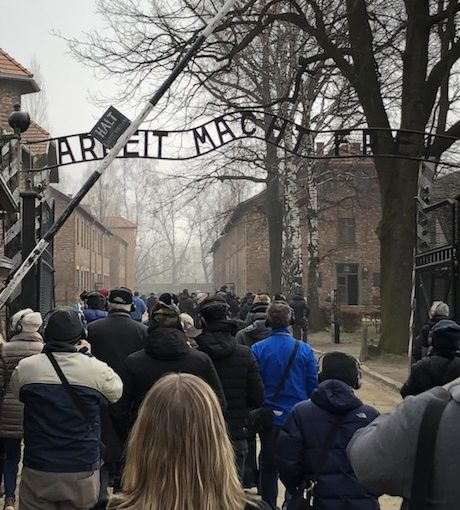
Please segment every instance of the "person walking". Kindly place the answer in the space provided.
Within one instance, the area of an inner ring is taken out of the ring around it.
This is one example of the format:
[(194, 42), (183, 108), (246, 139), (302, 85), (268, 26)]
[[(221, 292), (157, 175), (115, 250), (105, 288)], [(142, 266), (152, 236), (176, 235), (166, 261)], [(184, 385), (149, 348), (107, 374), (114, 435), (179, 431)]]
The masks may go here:
[(183, 289), (182, 293), (179, 296), (179, 302), (178, 306), (181, 313), (185, 313), (191, 316), (193, 316), (195, 306), (194, 303), (193, 299), (190, 297), (188, 289)]
[(225, 417), (234, 449), (238, 472), (242, 482), (248, 449), (247, 436), (247, 420), (249, 410), (262, 406), (264, 399), (264, 388), (256, 359), (247, 346), (238, 345), (234, 336), (237, 326), (233, 321), (227, 319), (229, 305), (222, 296), (213, 296), (205, 299), (200, 305), (200, 313), (204, 323), (204, 329), (201, 335), (195, 337), (199, 350), (205, 353), (211, 358), (221, 382), (227, 403)]
[(13, 372), (21, 359), (40, 353), (43, 348), (43, 338), (38, 332), (42, 324), (42, 318), (40, 313), (28, 308), (19, 311), (11, 317), (11, 330), (13, 334), (8, 343), (2, 345), (0, 351), (0, 440), (3, 445), (5, 459), (3, 476), (5, 497), (4, 510), (14, 510), (16, 498), (16, 482), (21, 453), (21, 441), (23, 437), (23, 404), (12, 394), (10, 378)]
[(307, 323), (310, 310), (303, 296), (299, 294), (295, 294), (292, 299), (290, 303), (289, 303), (294, 312), (294, 320), (292, 325), (293, 333), (294, 338), (305, 341), (306, 343), (307, 339), (308, 327)]
[(77, 312), (70, 307), (58, 307), (51, 312), (47, 320), (44, 331), (45, 346), (43, 352), (21, 360), (11, 376), (12, 395), (24, 403), (24, 464), (19, 491), (19, 506), (21, 510), (86, 510), (96, 503), (99, 494), (100, 442), (100, 407), (107, 402), (116, 402), (122, 395), (122, 381), (110, 367), (89, 354), (89, 344), (84, 340), (85, 331)]
[(94, 291), (86, 294), (86, 307), (83, 312), (87, 325), (94, 321), (100, 319), (107, 317), (106, 304), (106, 298), (99, 292)]
[(416, 396), (407, 398), (389, 413), (378, 417), (369, 425), (356, 431), (347, 448), (347, 453), (354, 471), (361, 483), (374, 492), (380, 494), (384, 493), (403, 498), (401, 510), (425, 508), (432, 510), (458, 510), (460, 498), (460, 485), (458, 481), (458, 473), (460, 469), (460, 436), (457, 431), (460, 420), (460, 377), (443, 387), (435, 387)]
[(139, 296), (139, 292), (135, 291), (134, 293), (133, 300), (134, 309), (130, 314), (132, 318), (138, 322), (142, 322), (143, 316), (147, 309), (147, 308), (143, 299)]
[(425, 357), (430, 346), (428, 342), (429, 335), (431, 330), (435, 324), (442, 320), (449, 319), (450, 310), (448, 305), (442, 301), (434, 301), (429, 311), (429, 320), (423, 325), (415, 339), (412, 348), (412, 364), (413, 364)]
[(251, 510), (264, 507), (248, 497), (240, 485), (235, 465), (228, 461), (233, 454), (221, 408), (215, 393), (209, 385), (200, 378), (190, 374), (181, 373), (165, 375), (148, 391), (129, 439), (123, 479), (123, 492), (113, 496), (108, 506), (109, 510), (140, 509), (154, 508), (164, 510), (187, 509)]
[(460, 376), (460, 327), (455, 321), (445, 319), (439, 321), (431, 327), (428, 343), (432, 348), (428, 356), (423, 358), (413, 366), (408, 379), (401, 389), (400, 394), (404, 398), (410, 395), (417, 395), (436, 386), (441, 386), (450, 382)]
[(248, 326), (238, 331), (236, 335), (236, 339), (238, 343), (250, 347), (258, 341), (269, 337), (272, 329), (267, 326), (267, 310), (270, 302), (259, 301), (251, 306), (250, 310), (247, 316), (247, 320)]
[(137, 416), (138, 411), (146, 394), (157, 380), (166, 374), (173, 372), (190, 373), (203, 378), (214, 389), (222, 406), (226, 408), (226, 402), (222, 386), (213, 364), (208, 355), (190, 347), (181, 326), (178, 307), (172, 305), (168, 305), (160, 301), (155, 306), (149, 319), (149, 331), (145, 348), (130, 355), (126, 360), (127, 375), (122, 399), (114, 410), (117, 416), (115, 422), (120, 436), (125, 440), (133, 423)]
[(293, 319), (290, 306), (282, 302), (272, 302), (267, 310), (267, 323), (272, 329), (271, 336), (254, 344), (251, 348), (258, 362), (265, 390), (265, 400), (264, 405), (272, 409), (271, 419), (274, 425), (268, 430), (264, 430), (260, 435), (261, 442), (260, 465), (260, 489), (263, 500), (273, 509), (277, 508), (276, 503), (278, 491), (278, 471), (275, 459), (276, 453), (276, 442), (280, 429), (294, 405), (299, 402), (308, 399), (317, 385), (317, 363), (312, 349), (307, 343), (299, 342), (288, 331)]
[(378, 510), (379, 506), (376, 494), (365, 488), (356, 478), (346, 453), (346, 447), (356, 430), (366, 426), (378, 416), (378, 411), (373, 407), (363, 404), (353, 391), (361, 388), (361, 372), (358, 360), (348, 354), (341, 352), (330, 352), (321, 357), (318, 377), (320, 384), (312, 393), (310, 399), (296, 404), (281, 429), (277, 443), (277, 460), (281, 480), (291, 494), (299, 492), (308, 481), (315, 484), (313, 491), (314, 508), (325, 510), (349, 509), (360, 510)]
[[(123, 287), (112, 289), (108, 295), (108, 317), (88, 324), (88, 340), (91, 345), (91, 352), (95, 357), (109, 365), (121, 378), (125, 382), (127, 377), (126, 360), (129, 355), (145, 347), (147, 336), (147, 326), (132, 319), (130, 314), (133, 310), (134, 297), (130, 289)], [(118, 415), (114, 411), (119, 404), (114, 404), (102, 409), (101, 415), (102, 427), (102, 440), (106, 447), (104, 453), (104, 464), (101, 470), (100, 500), (106, 500), (108, 496), (108, 485), (112, 479), (115, 491), (119, 489), (121, 481), (121, 468), (124, 445), (117, 433), (117, 427), (114, 421)]]

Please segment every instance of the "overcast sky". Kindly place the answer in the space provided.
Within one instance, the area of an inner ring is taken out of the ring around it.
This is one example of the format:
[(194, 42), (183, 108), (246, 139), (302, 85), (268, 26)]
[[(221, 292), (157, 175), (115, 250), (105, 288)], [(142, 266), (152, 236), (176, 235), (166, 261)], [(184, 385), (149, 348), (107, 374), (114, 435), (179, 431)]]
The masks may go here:
[(103, 108), (95, 106), (88, 100), (89, 93), (96, 96), (98, 92), (112, 87), (111, 83), (102, 81), (95, 78), (92, 70), (79, 63), (69, 54), (65, 42), (52, 33), (58, 31), (67, 36), (79, 36), (89, 29), (102, 27), (102, 22), (95, 13), (94, 0), (16, 0), (12, 2), (0, 0), (0, 30), (1, 38), (0, 46), (25, 67), (29, 67), (34, 55), (38, 60), (46, 89), (49, 107), (48, 114), (51, 131), (53, 136), (70, 134), (90, 130), (102, 112)]

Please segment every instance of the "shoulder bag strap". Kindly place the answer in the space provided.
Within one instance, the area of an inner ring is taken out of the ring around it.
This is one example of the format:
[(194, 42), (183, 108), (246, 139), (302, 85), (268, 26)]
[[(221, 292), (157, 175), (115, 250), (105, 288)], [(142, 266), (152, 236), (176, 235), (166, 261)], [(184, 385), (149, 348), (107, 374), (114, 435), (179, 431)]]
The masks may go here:
[(46, 355), (50, 361), (58, 376), (72, 401), (77, 409), (92, 432), (97, 435), (95, 430), (94, 425), (90, 420), (87, 413), (87, 409), (74, 389), (72, 388), (59, 365), (57, 361), (51, 352), (45, 352)]
[(287, 377), (292, 365), (296, 355), (300, 346), (300, 341), (296, 340), (295, 346), (292, 351), (287, 364), (283, 372), (280, 380), (275, 390), (275, 392), (272, 398), (273, 402), (277, 400), (281, 392), (284, 387)]
[(443, 413), (451, 398), (450, 392), (442, 390), (436, 394), (436, 398), (430, 400), (424, 412), (419, 431), (417, 445), (409, 506), (409, 510), (426, 510), (428, 507), (427, 501), (432, 489), (434, 465), (434, 456), (436, 444), (436, 438), (441, 418)]

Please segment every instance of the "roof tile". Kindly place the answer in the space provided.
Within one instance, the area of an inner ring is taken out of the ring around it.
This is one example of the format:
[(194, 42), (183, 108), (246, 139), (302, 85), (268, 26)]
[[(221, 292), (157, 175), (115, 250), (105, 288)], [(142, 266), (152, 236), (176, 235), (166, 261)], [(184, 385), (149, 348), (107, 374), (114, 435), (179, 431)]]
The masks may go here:
[(32, 73), (18, 62), (12, 57), (4, 50), (0, 47), (0, 73), (22, 76), (30, 78), (34, 77)]

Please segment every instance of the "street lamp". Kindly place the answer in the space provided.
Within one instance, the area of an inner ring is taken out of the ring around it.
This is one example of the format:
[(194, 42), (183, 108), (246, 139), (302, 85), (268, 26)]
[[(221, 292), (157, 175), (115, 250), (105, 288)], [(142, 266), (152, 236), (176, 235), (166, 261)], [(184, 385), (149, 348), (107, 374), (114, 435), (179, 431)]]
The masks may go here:
[(29, 127), (31, 122), (29, 114), (26, 112), (21, 111), (21, 107), (19, 103), (13, 105), (14, 111), (10, 115), (8, 120), (9, 124), (19, 138), (21, 133), (25, 132)]

